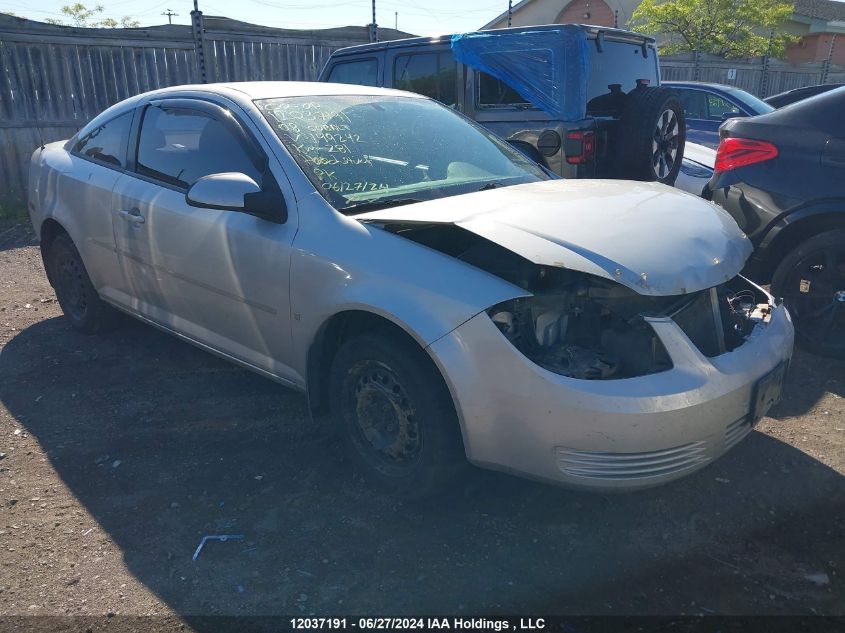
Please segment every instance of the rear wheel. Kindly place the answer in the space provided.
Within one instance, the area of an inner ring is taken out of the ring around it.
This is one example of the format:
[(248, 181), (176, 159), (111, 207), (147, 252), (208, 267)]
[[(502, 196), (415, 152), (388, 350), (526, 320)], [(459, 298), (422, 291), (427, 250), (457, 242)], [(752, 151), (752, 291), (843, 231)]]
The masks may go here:
[(400, 495), (415, 498), (426, 496), (441, 488), (465, 461), (458, 421), (450, 395), (438, 372), (426, 355), (417, 345), (391, 332), (361, 334), (341, 346), (332, 364), (329, 384), (332, 415), (341, 430), (348, 453), (359, 470), (378, 485)]
[(657, 181), (670, 185), (674, 184), (680, 169), (685, 142), (685, 123), (683, 107), (675, 92), (665, 88), (639, 87), (627, 94), (618, 130), (617, 155), (617, 175), (622, 178), (646, 181)]
[(78, 251), (73, 242), (67, 234), (61, 233), (53, 239), (48, 248), (46, 260), (59, 303), (66, 317), (74, 329), (87, 334), (97, 333), (112, 329), (119, 324), (120, 313), (101, 300), (91, 282)]
[(816, 354), (845, 359), (845, 230), (835, 230), (818, 235), (805, 241), (787, 255), (775, 271), (772, 281), (772, 294), (782, 297), (793, 318), (798, 342), (802, 347)]

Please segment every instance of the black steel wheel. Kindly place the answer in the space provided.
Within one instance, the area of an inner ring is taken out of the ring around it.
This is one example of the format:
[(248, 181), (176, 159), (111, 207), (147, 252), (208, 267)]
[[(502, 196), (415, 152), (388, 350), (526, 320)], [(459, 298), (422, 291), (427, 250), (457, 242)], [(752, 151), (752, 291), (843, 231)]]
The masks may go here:
[(354, 411), (352, 426), (352, 439), (357, 449), (367, 460), (373, 468), (391, 476), (413, 467), (419, 460), (422, 448), (422, 438), (414, 404), (409, 399), (405, 388), (393, 369), (381, 361), (363, 360), (349, 369), (349, 380), (354, 384), (353, 389), (346, 389), (344, 407)]
[(443, 380), (430, 360), (420, 347), (393, 332), (367, 333), (350, 339), (339, 350), (331, 366), (329, 387), (332, 414), (342, 432), (347, 451), (357, 468), (370, 480), (403, 496), (420, 497), (431, 494), (454, 476), (457, 467), (465, 461), (458, 422), (453, 403)]
[(101, 300), (92, 284), (78, 251), (68, 235), (61, 233), (55, 237), (47, 247), (47, 256), (45, 260), (48, 267), (49, 278), (55, 290), (59, 304), (72, 327), (84, 333), (91, 334), (113, 329), (119, 322), (120, 314), (113, 308)]
[(786, 256), (775, 272), (772, 282), (772, 293), (782, 297), (793, 318), (798, 343), (810, 352), (845, 359), (845, 231), (838, 230), (824, 233), (809, 239), (800, 245)]

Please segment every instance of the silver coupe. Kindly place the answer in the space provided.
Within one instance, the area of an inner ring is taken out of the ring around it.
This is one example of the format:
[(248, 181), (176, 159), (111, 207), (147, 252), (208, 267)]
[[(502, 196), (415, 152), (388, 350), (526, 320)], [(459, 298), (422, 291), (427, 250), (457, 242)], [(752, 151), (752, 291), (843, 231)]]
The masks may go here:
[(41, 245), (46, 270), (68, 322), (82, 332), (95, 333), (117, 325), (121, 311), (306, 394), (313, 417), (331, 419), (361, 474), (399, 494), (419, 495), (443, 485), (466, 459), (477, 465), (584, 489), (632, 489), (667, 482), (707, 465), (742, 439), (778, 398), (792, 350), (793, 330), (787, 310), (763, 289), (738, 274), (753, 248), (730, 216), (711, 203), (657, 183), (559, 179), (462, 115), (427, 98), (394, 90), (321, 83), (262, 82), (174, 87), (136, 96), (110, 107), (70, 139), (35, 150), (30, 165), (29, 212)]

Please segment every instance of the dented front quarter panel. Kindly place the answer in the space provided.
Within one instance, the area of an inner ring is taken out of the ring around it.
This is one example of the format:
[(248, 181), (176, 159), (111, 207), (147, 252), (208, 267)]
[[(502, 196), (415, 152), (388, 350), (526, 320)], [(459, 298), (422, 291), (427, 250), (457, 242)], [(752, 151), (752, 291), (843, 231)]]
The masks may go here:
[(493, 275), (439, 252), (393, 234), (375, 225), (362, 223), (331, 210), (323, 198), (316, 193), (299, 201), (301, 225), (294, 243), (291, 265), (292, 338), (297, 369), (304, 376), (309, 348), (321, 327), (334, 315), (351, 310), (359, 310), (379, 315), (398, 325), (425, 347), (492, 305), (531, 293)]
[(553, 180), (490, 190), (363, 214), (355, 217), (363, 221), (441, 223), (452, 223), (508, 249), (537, 264), (572, 269), (616, 281), (643, 295), (662, 296), (690, 293), (723, 283), (737, 275), (754, 248), (729, 215), (718, 207), (700, 198), (657, 183), (603, 180)]

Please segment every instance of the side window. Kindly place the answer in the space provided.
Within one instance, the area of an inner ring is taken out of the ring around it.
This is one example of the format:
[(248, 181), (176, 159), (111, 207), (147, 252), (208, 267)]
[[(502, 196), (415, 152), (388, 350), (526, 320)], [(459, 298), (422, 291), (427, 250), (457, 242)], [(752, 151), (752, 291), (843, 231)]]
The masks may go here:
[(707, 94), (699, 90), (687, 90), (681, 89), (676, 91), (678, 92), (684, 109), (685, 118), (690, 119), (698, 119), (700, 120), (708, 118), (707, 109)]
[[(536, 107), (506, 83), (484, 72), (476, 71), (477, 93), (477, 105), (481, 108), (509, 107), (532, 108)], [(550, 50), (544, 49), (531, 49), (522, 51), (504, 51), (490, 52), (482, 54), (482, 61), (490, 68), (513, 68), (516, 63), (523, 61), (534, 64), (542, 64), (550, 75), (554, 75), (554, 65), (558, 62)], [(542, 86), (541, 92), (548, 92), (549, 86)], [(547, 84), (548, 79), (541, 79), (541, 84)]]
[(132, 119), (132, 111), (112, 119), (88, 131), (83, 130), (81, 135), (73, 146), (72, 152), (81, 156), (103, 163), (117, 167), (125, 167), (126, 148)]
[(508, 106), (532, 106), (518, 92), (500, 80), (482, 71), (477, 71), (476, 75), (479, 89), (478, 106), (483, 107)]
[(722, 120), (725, 114), (740, 114), (739, 108), (725, 99), (714, 94), (708, 94), (707, 99), (709, 114), (709, 118), (712, 120)]
[(200, 178), (215, 173), (236, 172), (245, 173), (261, 185), (261, 172), (255, 160), (230, 126), (203, 112), (182, 107), (172, 108), (165, 106), (149, 106), (145, 111), (142, 122), (137, 151), (137, 171), (142, 174), (186, 189)]
[(327, 78), (328, 82), (369, 86), (378, 87), (378, 64), (377, 60), (373, 58), (338, 63), (331, 69)]
[(395, 57), (393, 72), (393, 88), (405, 90), (424, 95), (437, 100), (450, 107), (456, 107), (457, 83), (457, 64), (450, 51), (438, 53), (420, 53), (399, 55)]

